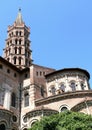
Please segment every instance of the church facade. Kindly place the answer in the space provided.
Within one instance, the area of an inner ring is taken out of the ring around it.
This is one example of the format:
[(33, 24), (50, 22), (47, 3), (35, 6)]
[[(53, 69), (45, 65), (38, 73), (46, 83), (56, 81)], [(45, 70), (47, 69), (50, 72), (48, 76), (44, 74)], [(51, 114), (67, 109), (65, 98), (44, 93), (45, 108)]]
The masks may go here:
[(33, 64), (32, 56), (32, 52), (30, 48), (31, 42), (29, 38), (30, 34), (30, 28), (26, 26), (22, 18), (21, 11), (20, 9), (17, 16), (17, 17), (15, 21), (12, 26), (8, 26), (7, 36), (6, 43), (4, 50), (4, 54), (3, 57), (0, 57), (0, 129), (5, 130), (26, 130), (32, 126), (35, 122), (39, 120), (44, 116), (49, 116), (49, 115), (65, 111), (66, 110), (70, 110), (78, 112), (82, 112), (86, 114), (92, 114), (92, 91), (89, 83), (90, 75), (88, 71), (80, 68), (66, 68), (59, 70), (55, 70), (55, 69)]

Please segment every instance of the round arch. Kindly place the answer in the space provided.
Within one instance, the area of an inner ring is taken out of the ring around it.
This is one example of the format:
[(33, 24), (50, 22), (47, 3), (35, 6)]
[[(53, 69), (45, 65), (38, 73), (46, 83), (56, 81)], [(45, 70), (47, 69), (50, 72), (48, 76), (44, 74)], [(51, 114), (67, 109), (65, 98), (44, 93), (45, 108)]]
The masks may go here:
[(22, 129), (25, 130), (29, 130), (26, 128)]
[(70, 110), (69, 106), (65, 104), (63, 105), (61, 105), (59, 109), (59, 112), (63, 112), (67, 110)]
[(3, 120), (4, 121), (0, 121), (0, 130), (6, 130), (7, 126), (8, 128), (7, 121)]
[(5, 124), (1, 123), (3, 124), (0, 124), (0, 130), (6, 130), (6, 128)]
[(36, 123), (38, 120), (39, 119), (33, 119), (30, 123), (31, 128), (32, 126), (32, 125)]
[(65, 87), (66, 89), (65, 82), (60, 82), (59, 85), (60, 92), (65, 92)]

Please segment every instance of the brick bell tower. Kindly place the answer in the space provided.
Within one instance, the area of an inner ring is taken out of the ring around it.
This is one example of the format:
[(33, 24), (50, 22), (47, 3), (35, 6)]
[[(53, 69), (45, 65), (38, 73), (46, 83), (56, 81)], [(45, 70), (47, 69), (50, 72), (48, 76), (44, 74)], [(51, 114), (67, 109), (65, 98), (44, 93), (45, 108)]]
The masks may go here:
[(6, 40), (6, 46), (4, 50), (4, 58), (9, 61), (9, 62), (13, 64), (17, 67), (21, 69), (26, 68), (24, 67), (29, 67), (31, 65), (32, 61), (32, 51), (30, 49), (30, 43), (31, 43), (29, 39), (30, 32), (30, 28), (26, 26), (24, 22), (23, 21), (21, 11), (21, 10), (20, 8), (16, 19), (13, 25), (12, 26), (8, 26), (8, 30), (7, 32), (8, 36)]

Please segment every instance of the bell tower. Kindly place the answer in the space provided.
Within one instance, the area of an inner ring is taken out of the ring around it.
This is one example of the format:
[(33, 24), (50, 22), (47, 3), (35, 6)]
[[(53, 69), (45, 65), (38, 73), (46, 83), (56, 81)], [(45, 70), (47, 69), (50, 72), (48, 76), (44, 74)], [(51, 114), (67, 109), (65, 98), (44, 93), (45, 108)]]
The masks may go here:
[(17, 67), (21, 69), (26, 68), (24, 67), (29, 67), (31, 65), (32, 61), (32, 51), (30, 49), (30, 45), (31, 41), (29, 39), (30, 32), (30, 28), (26, 26), (24, 22), (23, 21), (21, 11), (21, 10), (20, 8), (16, 19), (13, 25), (12, 26), (8, 26), (8, 30), (7, 33), (8, 35), (6, 41), (6, 45), (4, 51), (4, 58), (9, 61), (9, 62), (13, 64)]

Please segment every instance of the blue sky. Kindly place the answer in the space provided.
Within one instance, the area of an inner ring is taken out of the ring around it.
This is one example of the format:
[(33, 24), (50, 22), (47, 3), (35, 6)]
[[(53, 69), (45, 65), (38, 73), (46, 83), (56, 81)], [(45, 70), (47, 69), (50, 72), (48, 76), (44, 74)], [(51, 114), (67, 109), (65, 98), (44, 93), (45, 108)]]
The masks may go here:
[[(30, 27), (31, 27), (31, 33), (30, 37), (31, 43), (32, 54), (34, 62), (34, 63), (45, 66), (54, 68), (58, 70), (58, 69), (67, 68), (73, 67), (74, 69), (76, 67), (86, 69), (90, 74), (92, 78), (92, 65), (91, 61), (92, 53), (92, 0), (7, 0), (9, 1), (4, 0), (0, 2), (0, 55), (2, 56), (3, 52), (4, 51), (2, 51), (5, 46), (5, 40), (7, 37), (7, 27), (8, 25), (12, 25), (16, 18), (17, 17), (18, 9), (21, 8), (22, 12), (23, 19), (26, 25)], [(92, 79), (91, 77), (90, 83), (92, 83)]]

